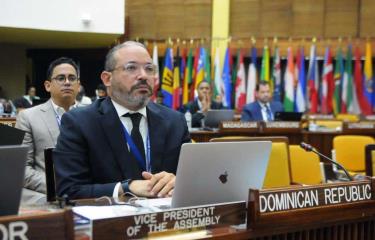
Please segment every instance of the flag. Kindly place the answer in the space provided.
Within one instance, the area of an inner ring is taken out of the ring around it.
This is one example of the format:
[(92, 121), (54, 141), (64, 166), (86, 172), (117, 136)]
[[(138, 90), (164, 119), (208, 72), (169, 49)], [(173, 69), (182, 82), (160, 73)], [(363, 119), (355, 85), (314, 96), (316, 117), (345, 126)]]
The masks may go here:
[(187, 60), (187, 66), (186, 66), (184, 74), (185, 74), (183, 84), (183, 89), (182, 93), (183, 97), (182, 98), (182, 102), (184, 105), (188, 103), (189, 101), (189, 83), (190, 85), (192, 81), (193, 63), (193, 58), (192, 54), (193, 50), (194, 49), (190, 48)]
[[(338, 113), (342, 112), (346, 113), (347, 109), (346, 110), (347, 106), (346, 103), (341, 101), (341, 95), (342, 95), (341, 91), (343, 91), (343, 84), (345, 76), (346, 76), (346, 86), (347, 88), (348, 75), (344, 73), (344, 68), (342, 56), (342, 51), (341, 46), (337, 51), (336, 58), (336, 62), (334, 76), (334, 94), (332, 100), (333, 110), (334, 114), (338, 114)], [(350, 69), (351, 67), (351, 61), (350, 63)], [(348, 65), (348, 61), (347, 59), (347, 63)], [(350, 71), (351, 73), (351, 68)]]
[(251, 61), (248, 68), (247, 88), (247, 92), (246, 101), (248, 103), (254, 102), (255, 100), (255, 91), (257, 80), (257, 70), (256, 65), (257, 67), (257, 51), (255, 47), (252, 47), (251, 50)]
[(279, 49), (280, 48), (276, 47), (274, 53), (273, 61), (272, 76), (272, 84), (274, 87), (273, 95), (273, 99), (276, 101), (281, 101), (281, 69), (280, 58)]
[(344, 75), (342, 83), (341, 102), (341, 112), (343, 113), (347, 113), (347, 112), (355, 114), (359, 114), (360, 110), (358, 104), (356, 92), (355, 87), (353, 83), (352, 64), (352, 48), (350, 44), (348, 47), (346, 60), (345, 69)]
[(177, 51), (176, 58), (174, 65), (173, 84), (173, 97), (172, 108), (176, 110), (181, 107), (180, 100), (180, 60), (181, 62), (179, 55), (179, 47), (177, 47)]
[(263, 51), (262, 63), (261, 70), (261, 78), (259, 78), (263, 81), (269, 82), (272, 90), (273, 92), (273, 87), (271, 82), (270, 84), (269, 61), (269, 50), (268, 46), (264, 46)]
[(162, 81), (162, 85), (163, 103), (165, 106), (172, 107), (173, 101), (173, 53), (171, 48), (167, 48), (166, 50), (165, 57), (165, 61), (164, 65)]
[(365, 115), (369, 115), (372, 114), (373, 96), (373, 83), (372, 58), (372, 54), (371, 43), (367, 41), (366, 46), (365, 61), (363, 81), (362, 88), (363, 86), (363, 101), (362, 105), (363, 105), (362, 111)]
[(155, 65), (156, 71), (155, 76), (155, 80), (154, 84), (152, 100), (155, 101), (156, 101), (157, 95), (159, 89), (160, 81), (159, 71), (158, 56), (158, 48), (157, 44), (154, 44), (153, 51), (153, 64)]
[(180, 105), (181, 107), (184, 103), (183, 102), (183, 89), (185, 81), (185, 77), (186, 61), (187, 48), (183, 48), (182, 53), (180, 59), (180, 80), (179, 97)]
[(326, 48), (324, 62), (323, 75), (322, 90), (321, 109), (321, 113), (326, 114), (328, 114), (332, 112), (332, 99), (333, 91), (332, 93), (333, 87), (333, 68), (331, 52), (329, 47)]
[(229, 47), (227, 47), (225, 55), (224, 62), (222, 77), (224, 85), (224, 91), (223, 106), (227, 108), (231, 108), (232, 106), (231, 98), (232, 88), (231, 78), (230, 67), (230, 61), (231, 55)]
[(242, 112), (242, 109), (243, 107), (246, 103), (246, 85), (244, 61), (243, 57), (242, 50), (239, 50), (239, 58), (237, 72), (237, 78), (235, 92), (235, 108), (239, 111), (237, 112)]
[(220, 64), (220, 51), (219, 47), (217, 48), (216, 49), (214, 67), (214, 86), (213, 90), (214, 98), (217, 99), (219, 95), (221, 99), (224, 95), (224, 87), (222, 79)]
[(197, 47), (195, 50), (194, 59), (191, 82), (189, 82), (190, 86), (189, 101), (193, 101), (195, 97), (196, 88), (196, 78), (198, 67), (200, 52), (200, 48)]
[[(206, 56), (205, 49), (202, 47), (201, 46), (198, 62), (197, 69), (195, 79), (195, 89), (193, 90), (196, 90), (199, 84), (203, 81), (204, 81), (205, 74), (204, 71), (204, 64)], [(195, 98), (197, 95), (198, 94), (195, 94)]]
[(362, 71), (361, 54), (358, 46), (357, 48), (356, 46), (355, 53), (354, 75), (354, 83), (357, 95), (358, 102), (362, 113), (365, 115), (369, 115), (372, 113), (371, 102), (368, 102), (368, 100), (366, 94), (366, 90), (365, 82), (363, 78)]
[(308, 73), (307, 77), (308, 83), (308, 90), (309, 108), (311, 113), (317, 113), (318, 107), (318, 68), (316, 56), (316, 48), (315, 44), (313, 44), (310, 49), (310, 59)]
[(294, 62), (293, 53), (291, 47), (288, 48), (287, 67), (285, 71), (285, 81), (284, 90), (285, 94), (284, 99), (284, 110), (290, 112), (294, 110), (294, 89), (295, 75)]
[(298, 69), (298, 80), (296, 92), (296, 97), (295, 101), (296, 111), (300, 112), (304, 112), (306, 109), (306, 81), (304, 55), (304, 49), (302, 46), (299, 50), (299, 55), (297, 63)]
[(208, 51), (204, 49), (205, 54), (204, 63), (204, 80), (210, 84), (211, 86), (211, 69), (210, 56)]
[(232, 62), (232, 58), (230, 54), (230, 61), (229, 65), (231, 70), (231, 86), (233, 86), (232, 89), (231, 97), (232, 97), (231, 101), (235, 106), (235, 102), (236, 92), (235, 93), (236, 87), (235, 89), (237, 78), (237, 69), (239, 64), (239, 60), (240, 50), (238, 50), (236, 56), (235, 60), (236, 61)]

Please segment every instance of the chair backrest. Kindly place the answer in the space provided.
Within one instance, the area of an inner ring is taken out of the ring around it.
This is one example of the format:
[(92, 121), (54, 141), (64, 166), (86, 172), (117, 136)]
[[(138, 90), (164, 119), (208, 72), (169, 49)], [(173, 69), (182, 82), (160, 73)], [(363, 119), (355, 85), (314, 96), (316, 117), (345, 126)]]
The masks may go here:
[(45, 170), (47, 194), (47, 200), (48, 202), (52, 202), (56, 201), (56, 197), (55, 180), (55, 175), (53, 159), (52, 155), (53, 151), (54, 148), (48, 148), (44, 150), (45, 162)]
[(336, 160), (344, 166), (347, 170), (355, 172), (365, 172), (365, 146), (369, 144), (374, 144), (375, 142), (373, 138), (369, 136), (349, 135), (342, 135), (334, 137), (333, 142), (333, 148), (335, 152), (335, 156)]
[(318, 156), (314, 153), (305, 151), (298, 145), (289, 145), (290, 159), (291, 169), (292, 181), (296, 183), (305, 184), (319, 184), (323, 182), (323, 180), (320, 165), (320, 160)]
[(375, 170), (375, 144), (367, 144), (365, 148), (365, 162), (366, 172), (366, 176), (374, 176)]
[(289, 149), (288, 147), (289, 143), (287, 137), (256, 137), (234, 136), (223, 137), (210, 139), (210, 142), (217, 142), (240, 141), (272, 141), (272, 147), (268, 166), (263, 186), (264, 190), (266, 188), (283, 187), (288, 186), (292, 184), (291, 173), (289, 158)]

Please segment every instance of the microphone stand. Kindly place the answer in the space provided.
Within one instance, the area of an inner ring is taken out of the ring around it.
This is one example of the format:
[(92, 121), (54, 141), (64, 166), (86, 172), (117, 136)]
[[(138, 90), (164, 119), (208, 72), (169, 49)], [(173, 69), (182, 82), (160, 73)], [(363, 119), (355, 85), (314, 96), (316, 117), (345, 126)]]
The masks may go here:
[(349, 181), (353, 181), (353, 179), (347, 171), (342, 165), (335, 161), (334, 161), (325, 155), (317, 151), (310, 145), (306, 143), (302, 142), (301, 141), (300, 147), (302, 148), (306, 151), (310, 152), (311, 151), (327, 160), (331, 163), (337, 166), (344, 171), (345, 174), (349, 180)]

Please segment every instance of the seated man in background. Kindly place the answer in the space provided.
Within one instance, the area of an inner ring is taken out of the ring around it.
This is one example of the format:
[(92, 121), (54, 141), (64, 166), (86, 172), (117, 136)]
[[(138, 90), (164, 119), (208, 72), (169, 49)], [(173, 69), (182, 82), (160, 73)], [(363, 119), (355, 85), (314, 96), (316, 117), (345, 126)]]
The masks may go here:
[(190, 102), (184, 106), (185, 112), (189, 110), (192, 115), (192, 127), (202, 127), (202, 119), (204, 122), (205, 115), (209, 109), (222, 109), (223, 107), (224, 106), (220, 103), (212, 100), (212, 96), (211, 87), (209, 83), (205, 81), (203, 81), (198, 84), (197, 88), (198, 96), (195, 100)]
[(18, 98), (14, 100), (14, 104), (18, 112), (26, 108), (30, 108), (30, 107), (34, 106), (34, 100), (39, 100), (41, 99), (37, 96), (36, 95), (36, 89), (34, 86), (30, 86), (28, 89), (27, 94), (22, 97)]
[(57, 138), (60, 132), (60, 123), (62, 115), (67, 111), (75, 106), (75, 99), (79, 89), (80, 84), (79, 77), (79, 70), (77, 65), (72, 59), (63, 57), (55, 60), (50, 64), (47, 73), (47, 79), (44, 83), (46, 91), (50, 93), (51, 97), (46, 103), (30, 108), (20, 112), (17, 117), (16, 123), (16, 127), (27, 132), (22, 143), (29, 146), (25, 176), (25, 180), (22, 201), (25, 205), (43, 201), (45, 199), (46, 187), (44, 153), (44, 149), (54, 147), (56, 144)]
[(277, 101), (272, 101), (272, 96), (270, 87), (269, 83), (264, 81), (260, 81), (256, 86), (256, 93), (255, 95), (257, 100), (244, 106), (241, 117), (241, 121), (273, 121), (275, 113), (284, 111), (282, 103)]
[(96, 96), (92, 98), (92, 102), (98, 99), (107, 97), (107, 90), (104, 84), (100, 83), (102, 84), (98, 84), (98, 86), (96, 88), (95, 92)]
[(71, 199), (107, 196), (119, 197), (128, 192), (145, 197), (160, 197), (171, 196), (173, 191), (180, 150), (183, 143), (190, 142), (190, 137), (185, 119), (183, 114), (150, 101), (154, 85), (156, 68), (145, 46), (138, 42), (128, 41), (114, 47), (108, 52), (101, 78), (107, 89), (109, 97), (98, 99), (88, 107), (76, 109), (65, 114), (62, 119), (61, 132), (53, 155), (55, 166), (57, 193), (60, 197), (66, 194)]

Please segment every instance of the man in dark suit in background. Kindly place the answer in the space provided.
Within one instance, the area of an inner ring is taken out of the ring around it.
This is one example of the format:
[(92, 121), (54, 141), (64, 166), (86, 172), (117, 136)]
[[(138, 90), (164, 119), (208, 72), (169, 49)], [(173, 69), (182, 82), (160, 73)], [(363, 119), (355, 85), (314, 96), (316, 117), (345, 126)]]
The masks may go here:
[(184, 106), (185, 112), (189, 110), (192, 115), (192, 127), (201, 127), (202, 118), (203, 120), (208, 110), (213, 109), (222, 109), (223, 107), (222, 103), (217, 102), (212, 100), (212, 96), (211, 87), (209, 83), (205, 81), (203, 81), (198, 84), (197, 88), (198, 96), (195, 100), (190, 102)]
[(149, 101), (152, 93), (156, 69), (149, 54), (144, 46), (140, 43), (129, 41), (112, 48), (106, 56), (105, 69), (101, 74), (101, 78), (108, 91), (109, 97), (95, 101), (92, 105), (65, 114), (62, 119), (61, 132), (54, 154), (57, 188), (58, 195), (66, 194), (71, 198), (89, 198), (105, 196), (119, 197), (125, 192), (131, 192), (135, 195), (149, 197), (160, 197), (171, 196), (174, 186), (175, 177), (181, 145), (190, 141), (187, 124), (183, 114)]
[(277, 101), (272, 101), (272, 96), (270, 87), (269, 83), (264, 81), (260, 81), (256, 86), (256, 95), (257, 101), (248, 104), (244, 106), (241, 117), (241, 121), (273, 121), (275, 113), (284, 111), (282, 103)]

